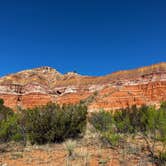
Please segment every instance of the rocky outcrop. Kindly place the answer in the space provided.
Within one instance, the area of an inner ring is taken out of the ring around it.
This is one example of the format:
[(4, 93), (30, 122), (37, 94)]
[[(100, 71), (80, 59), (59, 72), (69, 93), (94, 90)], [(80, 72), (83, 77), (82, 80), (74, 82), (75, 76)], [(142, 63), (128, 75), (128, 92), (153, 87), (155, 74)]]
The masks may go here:
[(15, 109), (19, 107), (26, 108), (31, 108), (40, 105), (44, 105), (49, 102), (55, 102), (60, 104), (69, 103), (88, 102), (89, 111), (94, 111), (102, 108), (107, 110), (114, 109), (124, 108), (135, 104), (139, 106), (143, 104), (153, 104), (158, 106), (160, 102), (166, 100), (166, 63), (158, 64), (133, 70), (124, 71), (120, 71), (112, 74), (100, 77), (83, 76), (78, 74), (74, 72), (70, 72), (64, 75), (58, 72), (54, 69), (50, 67), (43, 67), (30, 70), (26, 70), (15, 74), (11, 74), (4, 77), (0, 78), (0, 98), (3, 98), (5, 102), (5, 105)]

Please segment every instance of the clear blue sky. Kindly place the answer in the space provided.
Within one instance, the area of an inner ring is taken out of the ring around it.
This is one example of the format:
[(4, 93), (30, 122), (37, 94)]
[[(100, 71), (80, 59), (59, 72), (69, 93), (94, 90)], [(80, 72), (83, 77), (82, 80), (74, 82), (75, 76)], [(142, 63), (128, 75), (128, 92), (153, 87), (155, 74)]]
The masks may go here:
[(0, 0), (0, 76), (25, 69), (43, 66), (51, 66), (63, 73), (74, 70), (82, 74), (91, 75), (104, 75), (118, 70), (134, 68), (160, 62), (166, 61), (166, 0), (79, 0)]

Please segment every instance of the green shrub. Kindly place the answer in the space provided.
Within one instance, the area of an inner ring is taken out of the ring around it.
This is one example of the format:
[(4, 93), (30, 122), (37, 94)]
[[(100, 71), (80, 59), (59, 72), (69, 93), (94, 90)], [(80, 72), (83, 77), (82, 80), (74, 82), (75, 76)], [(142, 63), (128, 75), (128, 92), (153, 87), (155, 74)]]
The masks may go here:
[(117, 146), (118, 145), (121, 138), (120, 134), (113, 132), (103, 132), (102, 135), (102, 137), (101, 137), (104, 142), (107, 143), (108, 143), (113, 146)]
[(163, 166), (165, 166), (166, 164), (166, 152), (160, 152), (158, 158), (157, 156), (157, 161), (158, 165)]
[(15, 141), (21, 141), (23, 138), (21, 131), (21, 129), (19, 123), (19, 119), (17, 115), (15, 113), (14, 115), (9, 117), (5, 120), (2, 120), (0, 123), (0, 141), (2, 142)]
[(117, 131), (121, 133), (134, 133), (146, 131), (147, 126), (148, 122), (148, 111), (149, 107), (145, 106), (138, 108), (135, 105), (129, 108), (123, 109), (116, 112), (115, 112), (114, 116), (115, 124), (117, 128)]
[(13, 110), (5, 106), (4, 107), (4, 103), (3, 99), (0, 99), (0, 142), (6, 142), (14, 140), (12, 141), (18, 141), (22, 140), (21, 126), (20, 126), (19, 122), (19, 118), (18, 114), (14, 113)]
[(95, 112), (90, 115), (89, 120), (92, 125), (98, 130), (103, 132), (110, 131), (112, 129), (114, 122), (113, 116), (111, 112), (107, 112), (103, 110), (98, 111), (100, 112)]
[(36, 143), (41, 144), (49, 142), (56, 142), (65, 140), (67, 138), (74, 138), (80, 136), (80, 134), (84, 132), (86, 125), (87, 107), (83, 105), (79, 104), (75, 105), (64, 105), (61, 107), (58, 105), (50, 103), (45, 106), (41, 107), (37, 107), (33, 109), (23, 110), (19, 112), (15, 113), (9, 108), (4, 106), (3, 100), (0, 100), (0, 141), (3, 142), (12, 141), (10, 140), (18, 141), (23, 140), (25, 144), (28, 138), (31, 143)]
[(166, 111), (166, 101), (164, 102), (162, 102), (160, 108), (161, 109)]
[(2, 99), (0, 99), (0, 121), (1, 121), (8, 118), (8, 116), (12, 116), (14, 114), (13, 110), (5, 106), (4, 105), (4, 100)]
[(114, 114), (113, 118), (114, 116), (114, 122), (117, 129), (117, 132), (121, 133), (125, 133), (132, 132), (133, 128), (133, 126), (131, 124), (130, 117), (126, 110), (121, 110), (123, 111), (118, 111)]
[(37, 107), (33, 109), (25, 111), (26, 116), (25, 117), (26, 121), (25, 125), (29, 140), (32, 142), (30, 143), (36, 143), (41, 144), (49, 142), (56, 142), (63, 141), (67, 138), (73, 138), (77, 137), (82, 133), (84, 132), (86, 125), (87, 108), (85, 106), (81, 105), (63, 105), (61, 108), (60, 106), (55, 104), (50, 103), (45, 106), (41, 107)]
[(0, 105), (4, 105), (4, 100), (2, 99), (0, 99)]
[(116, 129), (114, 118), (112, 113), (111, 112), (107, 112), (103, 110), (100, 110), (102, 111), (92, 113), (90, 117), (89, 118), (90, 123), (100, 132), (101, 136), (101, 140), (105, 143), (107, 143), (113, 146), (117, 146), (121, 137), (120, 136), (117, 132), (117, 127)]
[[(166, 106), (165, 101), (163, 104), (162, 102), (160, 109), (157, 109), (153, 106), (143, 106), (139, 108), (135, 106), (128, 108), (120, 110), (118, 110), (114, 113), (104, 111), (100, 111), (95, 113), (92, 113), (89, 119), (90, 123), (100, 132), (103, 138), (112, 144), (114, 144), (114, 140), (118, 140), (120, 135), (124, 135), (135, 134), (133, 135), (141, 134), (147, 144), (147, 146), (152, 156), (154, 156), (155, 148), (156, 141), (159, 141), (163, 143), (163, 147), (165, 147), (166, 143)], [(151, 143), (148, 141), (151, 140)]]
[(161, 107), (158, 111), (158, 123), (157, 127), (158, 131), (158, 139), (164, 143), (165, 146), (166, 142), (166, 106), (165, 108), (161, 106)]

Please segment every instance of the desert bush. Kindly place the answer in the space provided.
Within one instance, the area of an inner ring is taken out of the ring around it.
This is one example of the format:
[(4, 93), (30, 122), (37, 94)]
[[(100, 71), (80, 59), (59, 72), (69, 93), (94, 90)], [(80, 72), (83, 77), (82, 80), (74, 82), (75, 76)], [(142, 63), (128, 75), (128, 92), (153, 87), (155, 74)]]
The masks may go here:
[(37, 107), (33, 109), (25, 111), (26, 117), (26, 121), (25, 126), (28, 137), (28, 138), (31, 142), (32, 143), (36, 143), (41, 144), (49, 142), (58, 142), (63, 141), (68, 138), (73, 138), (77, 137), (82, 133), (84, 132), (86, 125), (87, 108), (85, 106), (81, 105), (64, 105), (61, 107), (58, 105), (51, 103), (50, 103), (45, 106), (41, 107)]
[(161, 109), (166, 111), (166, 101), (165, 101), (161, 103), (160, 108)]
[(139, 110), (141, 115), (140, 118), (140, 123), (137, 127), (137, 133), (139, 133), (145, 141), (148, 149), (150, 153), (153, 158), (155, 157), (155, 152), (156, 144), (159, 140), (162, 144), (163, 148), (163, 150), (165, 149), (166, 137), (166, 114), (165, 110), (162, 107), (159, 109), (154, 108), (156, 107), (150, 106), (144, 110), (143, 111), (141, 107)]
[(0, 141), (5, 142), (13, 140), (18, 141), (23, 140), (25, 144), (28, 139), (32, 144), (35, 143), (41, 144), (49, 142), (57, 142), (62, 141), (68, 138), (75, 138), (79, 136), (84, 132), (86, 125), (87, 107), (81, 104), (73, 105), (65, 105), (61, 106), (54, 104), (50, 103), (45, 106), (35, 108), (26, 110), (22, 110), (16, 113), (15, 113), (9, 108), (4, 106), (3, 100), (0, 100)]
[(12, 141), (18, 141), (22, 140), (22, 135), (20, 126), (19, 121), (19, 115), (15, 113), (14, 112), (13, 110), (5, 106), (4, 103), (3, 99), (0, 99), (0, 142), (6, 142), (14, 140)]
[(145, 106), (138, 108), (134, 105), (134, 106), (124, 109), (120, 110), (116, 112), (115, 112), (114, 116), (115, 124), (117, 128), (117, 131), (121, 133), (127, 133), (129, 134), (146, 131), (147, 124), (147, 120), (148, 112), (149, 107)]
[(157, 165), (164, 166), (166, 165), (166, 152), (160, 152), (158, 156), (156, 158), (157, 161), (155, 162), (159, 164)]
[(127, 133), (132, 132), (133, 128), (131, 125), (130, 117), (127, 110), (122, 110), (118, 111), (113, 115), (114, 119), (114, 123), (117, 129), (117, 132), (122, 133)]
[(100, 132), (100, 136), (102, 141), (107, 144), (109, 144), (113, 146), (119, 145), (118, 144), (121, 138), (119, 133), (117, 131), (117, 127), (116, 129), (114, 118), (112, 113), (111, 112), (107, 112), (103, 110), (101, 110), (101, 111), (93, 113), (91, 115), (89, 118), (90, 123), (96, 128), (96, 130)]
[(106, 131), (108, 132), (103, 132), (101, 136), (102, 141), (107, 144), (110, 144), (111, 146), (115, 146), (119, 145), (120, 140), (122, 139), (119, 133), (114, 132), (110, 132)]
[(0, 121), (1, 121), (8, 118), (8, 116), (10, 116), (14, 114), (13, 110), (9, 108), (4, 105), (4, 100), (2, 99), (0, 99)]
[(139, 108), (135, 106), (128, 108), (120, 110), (118, 110), (114, 113), (111, 112), (101, 111), (94, 113), (92, 113), (89, 119), (90, 123), (100, 132), (101, 136), (105, 140), (106, 140), (112, 145), (116, 145), (120, 139), (124, 139), (126, 137), (124, 136), (135, 135), (140, 135), (144, 139), (148, 149), (152, 157), (156, 156), (154, 155), (155, 152), (156, 142), (160, 141), (162, 144), (163, 148), (163, 152), (165, 151), (166, 143), (166, 102), (162, 103), (160, 109), (157, 109), (153, 106), (143, 106)]
[(107, 112), (103, 110), (98, 111), (100, 112), (95, 112), (90, 115), (89, 120), (92, 125), (98, 130), (104, 132), (108, 131), (112, 129), (114, 123), (113, 120), (114, 122), (113, 116), (111, 112)]
[(21, 133), (21, 128), (19, 122), (19, 117), (15, 114), (11, 116), (10, 116), (6, 119), (2, 120), (0, 123), (0, 140), (1, 142), (16, 141), (21, 141), (23, 138), (22, 131)]

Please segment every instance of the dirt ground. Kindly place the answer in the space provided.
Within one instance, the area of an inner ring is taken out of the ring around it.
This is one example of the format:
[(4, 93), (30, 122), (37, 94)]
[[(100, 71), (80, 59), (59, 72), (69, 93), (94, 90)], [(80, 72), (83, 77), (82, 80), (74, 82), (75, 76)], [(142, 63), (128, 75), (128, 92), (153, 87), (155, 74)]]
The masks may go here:
[(97, 144), (89, 145), (87, 144), (85, 145), (81, 143), (77, 143), (77, 145), (74, 150), (72, 158), (68, 156), (68, 151), (65, 149), (64, 144), (50, 144), (39, 146), (36, 145), (32, 146), (27, 146), (25, 147), (21, 145), (13, 143), (11, 143), (7, 145), (1, 145), (0, 160), (0, 166), (152, 166), (151, 162), (150, 162), (148, 157), (143, 153), (137, 154), (136, 150), (131, 152), (125, 150), (121, 150), (103, 147), (102, 146)]

